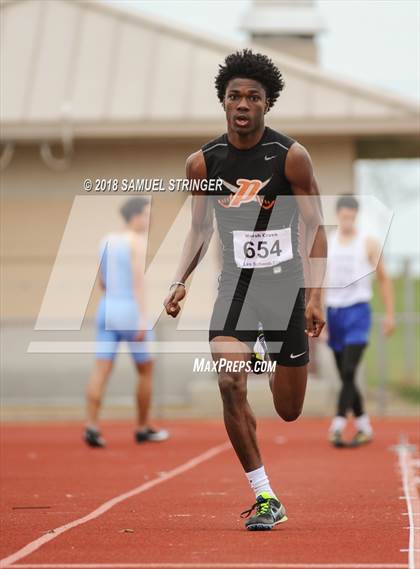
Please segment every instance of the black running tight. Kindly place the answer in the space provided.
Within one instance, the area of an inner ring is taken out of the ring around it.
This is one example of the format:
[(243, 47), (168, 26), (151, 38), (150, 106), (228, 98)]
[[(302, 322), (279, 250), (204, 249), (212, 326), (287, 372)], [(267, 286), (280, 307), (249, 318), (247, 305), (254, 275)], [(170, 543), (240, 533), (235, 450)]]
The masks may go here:
[(336, 362), (342, 384), (341, 390), (339, 395), (337, 415), (345, 418), (349, 411), (353, 411), (355, 418), (363, 415), (364, 411), (361, 393), (356, 384), (355, 378), (358, 365), (359, 364), (366, 344), (360, 345), (349, 345), (345, 346), (344, 350), (339, 352), (334, 352)]

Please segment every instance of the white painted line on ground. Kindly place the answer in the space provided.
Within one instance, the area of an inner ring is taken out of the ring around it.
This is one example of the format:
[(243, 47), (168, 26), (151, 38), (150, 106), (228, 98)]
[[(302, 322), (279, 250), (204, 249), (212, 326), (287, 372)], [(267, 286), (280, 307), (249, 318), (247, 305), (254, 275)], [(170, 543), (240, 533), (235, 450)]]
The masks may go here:
[(408, 519), (410, 528), (409, 533), (409, 540), (408, 549), (402, 549), (399, 551), (408, 553), (408, 569), (416, 569), (420, 567), (420, 551), (419, 534), (415, 530), (413, 511), (419, 512), (420, 506), (420, 501), (416, 491), (414, 480), (415, 479), (414, 468), (408, 443), (408, 442), (401, 444), (396, 447), (396, 451), (398, 455), (400, 469), (407, 508)]
[(78, 563), (53, 563), (42, 564), (34, 563), (18, 564), (12, 567), (16, 569), (407, 569), (407, 563)]
[[(67, 531), (97, 518), (118, 504), (126, 500), (144, 492), (162, 483), (188, 471), (226, 450), (231, 447), (229, 442), (213, 447), (194, 458), (156, 478), (141, 485), (125, 493), (119, 495), (107, 501), (90, 513), (71, 522), (54, 529), (50, 532), (31, 542), (16, 552), (0, 560), (0, 568), (6, 568), (35, 551), (50, 541)], [(55, 565), (45, 565), (45, 567), (59, 567), (56, 563)], [(80, 567), (77, 564), (73, 567)], [(111, 567), (117, 567), (116, 564)], [(95, 565), (90, 566), (95, 568)]]

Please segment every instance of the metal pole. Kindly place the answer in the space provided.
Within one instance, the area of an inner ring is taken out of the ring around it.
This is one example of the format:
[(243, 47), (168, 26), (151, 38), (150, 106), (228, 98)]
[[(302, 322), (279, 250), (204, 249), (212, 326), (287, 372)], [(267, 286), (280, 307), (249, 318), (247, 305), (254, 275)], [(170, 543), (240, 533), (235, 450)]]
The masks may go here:
[(415, 376), (416, 372), (416, 351), (415, 328), (414, 320), (412, 317), (415, 311), (415, 301), (414, 284), (411, 273), (411, 258), (405, 258), (403, 275), (404, 281), (404, 308), (403, 323), (404, 327), (405, 375), (405, 380), (411, 382)]

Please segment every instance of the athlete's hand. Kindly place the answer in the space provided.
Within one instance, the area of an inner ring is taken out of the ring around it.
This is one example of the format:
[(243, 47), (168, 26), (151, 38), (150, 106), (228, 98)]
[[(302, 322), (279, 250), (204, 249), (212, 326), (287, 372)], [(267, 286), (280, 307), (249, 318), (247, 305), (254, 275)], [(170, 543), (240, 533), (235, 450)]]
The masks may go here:
[(383, 329), (383, 333), (387, 336), (391, 336), (395, 329), (395, 320), (393, 316), (391, 315), (386, 315), (383, 321), (382, 325)]
[(185, 287), (181, 285), (177, 285), (176, 287), (173, 287), (164, 301), (164, 305), (167, 314), (175, 318), (177, 316), (181, 309), (179, 302), (185, 297), (186, 293)]
[(321, 304), (318, 300), (312, 300), (310, 299), (307, 304), (305, 312), (306, 323), (307, 329), (306, 327), (305, 333), (310, 337), (318, 337), (325, 325), (325, 320)]

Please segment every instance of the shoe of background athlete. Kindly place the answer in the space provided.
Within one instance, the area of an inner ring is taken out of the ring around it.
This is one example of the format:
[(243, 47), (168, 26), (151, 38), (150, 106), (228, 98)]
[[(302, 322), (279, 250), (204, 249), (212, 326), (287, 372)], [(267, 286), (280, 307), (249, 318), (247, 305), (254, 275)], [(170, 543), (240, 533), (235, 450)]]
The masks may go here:
[(84, 434), (84, 440), (90, 447), (99, 448), (103, 448), (106, 446), (106, 442), (102, 437), (100, 431), (91, 427), (86, 427)]
[(329, 440), (332, 445), (337, 448), (342, 448), (348, 446), (345, 442), (342, 437), (342, 432), (337, 430), (329, 433)]
[[(245, 529), (252, 531), (258, 531), (271, 530), (275, 525), (287, 521), (286, 511), (284, 507), (277, 498), (266, 492), (264, 492), (257, 496), (256, 502), (250, 509), (241, 513), (242, 518), (250, 517), (245, 523)], [(255, 508), (256, 512), (254, 516), (249, 517)]]
[(369, 443), (373, 440), (373, 436), (374, 435), (365, 433), (362, 431), (358, 431), (354, 436), (349, 446), (356, 447)]
[(143, 430), (137, 430), (135, 433), (135, 439), (137, 443), (148, 442), (161, 442), (166, 441), (169, 437), (169, 432), (164, 429), (157, 430), (150, 428)]

